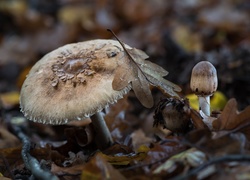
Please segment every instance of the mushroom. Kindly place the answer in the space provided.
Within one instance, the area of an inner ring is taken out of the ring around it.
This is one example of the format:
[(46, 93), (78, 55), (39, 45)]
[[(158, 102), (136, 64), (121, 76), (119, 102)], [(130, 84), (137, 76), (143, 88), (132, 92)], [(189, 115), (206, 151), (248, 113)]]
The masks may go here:
[(217, 73), (215, 68), (210, 62), (206, 61), (201, 61), (194, 66), (192, 70), (190, 85), (191, 90), (198, 96), (199, 102), (199, 108), (205, 115), (210, 116), (210, 97), (217, 89), (218, 84)]
[(90, 117), (96, 132), (96, 143), (100, 149), (104, 149), (111, 145), (113, 141), (109, 130), (101, 113), (102, 110), (110, 104), (114, 103), (131, 90), (131, 84), (118, 91), (112, 89), (112, 82), (114, 78), (114, 72), (118, 65), (117, 61), (121, 59), (122, 53), (122, 47), (117, 41), (111, 40), (94, 40), (84, 42), (69, 44), (59, 48), (47, 54), (33, 66), (26, 78), (22, 86), (20, 94), (20, 108), (26, 118), (32, 121), (41, 123), (57, 125), (64, 124), (74, 120), (83, 120)]
[(90, 117), (96, 133), (96, 143), (100, 149), (104, 149), (112, 144), (112, 138), (109, 130), (101, 113), (104, 108), (120, 99), (133, 88), (135, 94), (141, 103), (148, 108), (153, 106), (153, 100), (149, 85), (155, 86), (172, 96), (179, 96), (175, 91), (181, 91), (180, 87), (163, 78), (169, 73), (161, 67), (145, 59), (149, 57), (142, 51), (131, 47), (123, 43), (113, 40), (93, 40), (83, 42), (65, 45), (47, 54), (33, 66), (22, 86), (20, 97), (20, 104), (21, 110), (27, 119), (37, 122), (49, 124), (64, 124), (74, 120), (83, 120)]

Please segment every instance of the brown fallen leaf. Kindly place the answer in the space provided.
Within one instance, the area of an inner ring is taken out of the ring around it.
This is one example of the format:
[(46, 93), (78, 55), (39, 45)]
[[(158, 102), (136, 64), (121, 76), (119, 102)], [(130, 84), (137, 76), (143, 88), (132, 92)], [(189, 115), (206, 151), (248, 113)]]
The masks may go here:
[(227, 133), (221, 136), (214, 138), (213, 133), (208, 129), (199, 129), (191, 132), (186, 135), (185, 138), (184, 142), (190, 146), (201, 150), (205, 152), (209, 155), (215, 155), (217, 156), (221, 155), (234, 154), (239, 154), (244, 152), (245, 150), (246, 141), (245, 136), (241, 133)]
[(145, 133), (142, 129), (137, 129), (139, 130), (135, 130), (131, 135), (132, 145), (134, 150), (136, 150), (142, 145), (149, 145), (152, 141), (153, 143), (153, 138), (147, 137)]
[[(68, 156), (69, 152), (73, 152), (76, 153), (84, 148), (89, 149), (87, 148), (92, 147), (93, 140), (95, 136), (95, 134), (92, 126), (91, 125), (81, 126), (75, 126), (78, 124), (82, 125), (81, 123), (77, 123), (73, 121), (74, 122), (74, 126), (66, 126), (60, 130), (63, 130), (63, 132), (61, 136), (63, 136), (63, 137), (62, 141), (53, 142), (53, 141), (50, 142), (51, 148), (55, 151), (61, 154), (61, 155)], [(60, 133), (58, 132), (57, 132), (58, 134)], [(66, 137), (66, 141), (65, 139)]]
[(68, 167), (61, 167), (57, 165), (54, 163), (52, 163), (51, 168), (51, 172), (56, 175), (59, 176), (72, 175), (70, 176), (75, 175), (80, 175), (82, 171), (83, 167), (84, 169), (85, 164), (80, 164)]
[(18, 138), (12, 134), (6, 129), (2, 127), (0, 127), (0, 149), (13, 147), (17, 147), (17, 146), (21, 145), (21, 144)]
[[(158, 166), (163, 161), (168, 159), (168, 158), (185, 150), (186, 148), (186, 146), (181, 143), (179, 137), (175, 136), (168, 136), (167, 139), (164, 140), (160, 143), (152, 143), (150, 149), (147, 154), (147, 157), (143, 160), (143, 164), (151, 164), (156, 167), (158, 163)], [(149, 169), (145, 166), (144, 170), (145, 172), (149, 171)]]
[(231, 130), (243, 125), (249, 125), (250, 123), (250, 106), (247, 106), (243, 111), (239, 112), (237, 109), (237, 103), (236, 99), (232, 98), (234, 99), (230, 99), (224, 108), (224, 109), (220, 116), (213, 122), (213, 126), (214, 130)]
[(119, 42), (123, 48), (124, 53), (120, 55), (121, 61), (116, 70), (114, 79), (112, 83), (113, 90), (120, 90), (127, 86), (130, 82), (132, 84), (132, 88), (136, 96), (139, 100), (145, 107), (150, 108), (153, 106), (153, 99), (150, 88), (150, 85), (160, 88), (163, 92), (169, 95), (178, 97), (178, 95), (175, 91), (179, 92), (181, 89), (180, 87), (162, 77), (165, 76), (169, 73), (161, 67), (149, 61), (145, 61), (149, 56), (144, 52), (135, 48), (130, 49), (125, 47), (125, 44), (121, 42), (115, 34), (110, 30), (109, 30), (115, 37)]
[(90, 179), (103, 180), (107, 179), (114, 180), (120, 179), (118, 180), (124, 180), (126, 179), (122, 174), (106, 161), (104, 157), (100, 154), (96, 154), (88, 163), (86, 163), (82, 170), (81, 180)]
[(202, 118), (198, 112), (191, 108), (190, 110), (190, 114), (193, 124), (196, 129), (206, 129), (208, 128), (206, 124), (203, 122)]
[(120, 90), (127, 86), (128, 86), (129, 83), (132, 83), (132, 88), (135, 93), (136, 96), (139, 100), (144, 106), (149, 108), (153, 106), (153, 98), (149, 87), (149, 83), (145, 77), (142, 73), (136, 66), (136, 63), (128, 58), (123, 58), (126, 57), (126, 53), (124, 52), (121, 63), (119, 64), (115, 72), (115, 76), (113, 82), (112, 81), (112, 86), (114, 90)]
[(89, 144), (93, 141), (94, 137), (94, 131), (92, 127), (90, 126), (87, 126), (83, 127), (70, 127), (65, 129), (64, 131), (66, 138), (67, 136), (68, 141), (72, 141), (82, 147), (83, 147)]
[(149, 149), (147, 146), (143, 145), (141, 145), (137, 150), (136, 154), (135, 152), (127, 153), (129, 154), (120, 153), (109, 155), (105, 154), (100, 152), (99, 154), (101, 154), (107, 161), (113, 165), (118, 165), (122, 166), (132, 164), (136, 161), (140, 161), (144, 160), (147, 156), (147, 151), (148, 153)]

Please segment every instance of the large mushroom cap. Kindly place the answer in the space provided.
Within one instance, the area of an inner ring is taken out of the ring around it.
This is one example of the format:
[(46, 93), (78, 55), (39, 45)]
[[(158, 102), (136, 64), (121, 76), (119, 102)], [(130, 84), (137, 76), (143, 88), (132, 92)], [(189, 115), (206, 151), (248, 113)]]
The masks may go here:
[(119, 91), (112, 90), (112, 82), (114, 78), (114, 73), (118, 62), (122, 56), (122, 47), (117, 41), (111, 40), (92, 40), (73, 44), (69, 44), (59, 48), (47, 54), (32, 67), (22, 87), (20, 95), (20, 104), (21, 110), (27, 118), (33, 121), (50, 124), (63, 124), (73, 120), (81, 120), (94, 114), (95, 112), (100, 111), (106, 106), (111, 103), (113, 103), (118, 99), (122, 98), (131, 88), (131, 84)]

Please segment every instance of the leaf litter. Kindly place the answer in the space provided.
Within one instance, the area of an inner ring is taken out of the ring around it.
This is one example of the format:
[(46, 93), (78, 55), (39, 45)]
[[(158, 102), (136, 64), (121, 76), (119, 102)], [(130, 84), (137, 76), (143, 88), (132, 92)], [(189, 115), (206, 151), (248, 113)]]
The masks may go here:
[[(141, 100), (146, 107), (152, 107), (152, 96), (157, 101), (166, 97), (162, 97), (155, 88), (151, 91), (152, 86), (158, 86), (166, 96), (175, 96), (180, 89), (169, 81), (175, 81), (184, 91), (177, 94), (183, 96), (190, 93), (187, 87), (191, 67), (199, 58), (196, 51), (215, 64), (218, 69), (221, 86), (221, 91), (229, 98), (233, 97), (237, 99), (230, 99), (224, 109), (220, 112), (212, 113), (212, 117), (207, 117), (190, 108), (190, 117), (193, 127), (186, 135), (177, 135), (168, 130), (163, 129), (160, 136), (142, 127), (147, 125), (152, 126), (153, 122), (153, 110), (145, 110), (136, 102), (132, 91), (128, 96), (106, 110), (106, 119), (116, 143), (109, 150), (100, 152), (91, 140), (96, 135), (85, 124), (79, 123), (59, 127), (39, 125), (29, 122), (21, 124), (23, 130), (30, 139), (32, 145), (30, 154), (38, 160), (43, 168), (55, 174), (60, 179), (86, 179), (90, 178), (103, 179), (197, 179), (249, 179), (249, 101), (249, 28), (247, 23), (248, 5), (246, 1), (224, 2), (220, 3), (205, 1), (193, 4), (190, 0), (185, 3), (178, 1), (166, 3), (162, 1), (117, 1), (113, 3), (97, 2), (91, 2), (87, 5), (74, 0), (65, 2), (59, 0), (48, 3), (17, 1), (3, 1), (0, 9), (2, 24), (0, 28), (0, 44), (1, 48), (0, 71), (0, 92), (2, 96), (0, 124), (0, 179), (27, 179), (31, 177), (31, 172), (25, 167), (20, 154), (22, 150), (20, 141), (16, 138), (11, 125), (11, 118), (20, 117), (17, 101), (18, 94), (9, 96), (4, 95), (13, 92), (17, 92), (21, 85), (29, 67), (41, 56), (61, 45), (73, 42), (102, 37), (111, 38), (106, 32), (107, 24), (118, 33), (120, 37), (135, 47), (145, 50), (154, 61), (147, 61), (148, 55), (136, 48), (124, 49), (114, 82), (114, 88), (118, 89), (133, 81), (136, 96)], [(202, 120), (212, 121), (209, 127)], [(224, 20), (229, 13), (231, 18)], [(206, 158), (197, 159), (205, 154)], [(17, 2), (25, 5), (17, 6)], [(164, 78), (168, 74), (168, 81)]]

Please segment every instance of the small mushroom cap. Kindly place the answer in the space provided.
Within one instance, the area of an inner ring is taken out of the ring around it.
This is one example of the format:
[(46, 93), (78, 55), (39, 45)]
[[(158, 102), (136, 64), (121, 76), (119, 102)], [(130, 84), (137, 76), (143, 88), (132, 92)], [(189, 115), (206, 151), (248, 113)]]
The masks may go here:
[[(73, 120), (81, 120), (86, 118), (101, 110), (110, 104), (115, 102), (119, 99), (131, 89), (131, 84), (119, 91), (112, 90), (112, 82), (114, 78), (114, 72), (123, 54), (121, 45), (117, 41), (111, 40), (94, 40), (84, 42), (69, 44), (59, 48), (47, 54), (33, 66), (23, 84), (20, 95), (20, 107), (26, 118), (36, 122), (51, 124), (64, 124)], [(127, 44), (125, 48), (131, 48)]]
[(218, 84), (217, 73), (215, 68), (210, 62), (206, 61), (202, 61), (198, 63), (193, 67), (192, 72), (191, 78), (190, 85), (191, 90), (197, 95), (199, 96), (203, 96), (212, 95), (217, 89)]

